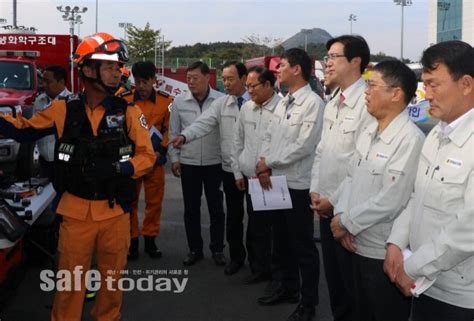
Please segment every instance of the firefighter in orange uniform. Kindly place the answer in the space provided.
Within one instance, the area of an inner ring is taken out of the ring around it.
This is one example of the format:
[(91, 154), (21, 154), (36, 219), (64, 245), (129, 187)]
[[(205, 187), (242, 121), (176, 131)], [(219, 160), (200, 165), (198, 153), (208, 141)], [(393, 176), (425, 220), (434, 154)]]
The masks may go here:
[(145, 117), (139, 108), (114, 95), (119, 86), (121, 65), (128, 60), (127, 50), (123, 42), (106, 33), (97, 33), (82, 40), (77, 48), (75, 57), (84, 85), (84, 92), (79, 96), (72, 96), (67, 99), (54, 101), (51, 105), (28, 120), (21, 117), (15, 119), (10, 116), (0, 117), (0, 133), (7, 136), (16, 133), (31, 134), (32, 129), (41, 134), (49, 134), (54, 130), (58, 137), (55, 153), (55, 166), (54, 187), (62, 195), (56, 211), (62, 216), (59, 238), (59, 270), (82, 272), (79, 285), (72, 277), (71, 289), (57, 290), (54, 300), (51, 321), (80, 321), (86, 287), (84, 274), (89, 268), (95, 251), (101, 281), (95, 305), (91, 312), (94, 321), (118, 321), (121, 316), (122, 294), (117, 286), (121, 271), (125, 269), (127, 253), (130, 242), (130, 222), (128, 214), (135, 189), (135, 179), (147, 173), (152, 167), (156, 159), (148, 133)]
[[(135, 89), (133, 92), (123, 93), (120, 96), (130, 102), (134, 103), (140, 107), (148, 124), (150, 135), (157, 159), (152, 171), (137, 181), (137, 194), (139, 196), (143, 182), (145, 195), (145, 207), (143, 225), (141, 233), (144, 237), (145, 245), (145, 252), (152, 258), (160, 258), (162, 254), (156, 245), (155, 238), (159, 233), (165, 181), (165, 167), (167, 150), (169, 122), (170, 113), (168, 107), (172, 103), (172, 99), (168, 94), (155, 90), (154, 86), (156, 82), (156, 67), (151, 61), (144, 61), (135, 63), (132, 67), (132, 73), (135, 83)], [(140, 232), (138, 218), (138, 201), (133, 203), (130, 219), (131, 219), (131, 243), (128, 258), (130, 260), (136, 260), (138, 257), (139, 240)]]

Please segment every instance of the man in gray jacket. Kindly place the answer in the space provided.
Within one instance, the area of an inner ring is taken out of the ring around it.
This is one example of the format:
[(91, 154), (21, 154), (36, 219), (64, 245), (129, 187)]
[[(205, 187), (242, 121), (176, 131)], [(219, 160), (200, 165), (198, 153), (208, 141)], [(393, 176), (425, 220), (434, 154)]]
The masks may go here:
[[(172, 162), (172, 172), (177, 177), (181, 177), (184, 205), (184, 220), (188, 244), (190, 252), (183, 262), (185, 266), (193, 265), (203, 257), (203, 240), (201, 234), (200, 206), (203, 186), (207, 202), (210, 218), (210, 249), (212, 253), (222, 253), (224, 246), (224, 233), (225, 215), (223, 207), (223, 196), (220, 186), (222, 182), (221, 156), (219, 142), (219, 134), (218, 130), (212, 130), (209, 134), (186, 145), (180, 149), (176, 149), (170, 146), (169, 154)], [(209, 109), (211, 104), (223, 95), (209, 87), (209, 68), (204, 62), (195, 62), (187, 68), (187, 80), (189, 91), (176, 97), (171, 107), (169, 136), (171, 141), (198, 118), (202, 113)]]
[(369, 124), (356, 141), (355, 151), (351, 160), (348, 174), (331, 198), (335, 215), (330, 225), (336, 240), (339, 240), (347, 251), (356, 253), (352, 256), (352, 274), (354, 282), (355, 314), (351, 319), (355, 321), (407, 321), (410, 310), (410, 301), (405, 298), (383, 273), (383, 262), (386, 250), (385, 243), (388, 237), (393, 223), (407, 203), (413, 188), (418, 160), (424, 137), (420, 129), (410, 120), (406, 107), (414, 95), (417, 87), (416, 74), (400, 61), (384, 61), (376, 65), (368, 82), (366, 92), (367, 110), (377, 121)]
[[(441, 120), (429, 133), (422, 148), (415, 184), (415, 190), (405, 210), (395, 222), (389, 239), (384, 268), (390, 279), (395, 282), (404, 294), (410, 296), (415, 282), (425, 281), (433, 284), (421, 295), (413, 300), (411, 321), (472, 321), (474, 317), (474, 137), (474, 50), (471, 45), (460, 41), (447, 41), (432, 46), (424, 51), (421, 62), (423, 66), (422, 78), (426, 89), (426, 97), (430, 104), (430, 114)], [(402, 253), (408, 246), (413, 254), (403, 262)]]
[[(249, 95), (245, 88), (247, 73), (246, 67), (242, 63), (235, 61), (228, 61), (223, 68), (222, 78), (226, 91), (229, 94), (215, 100), (209, 109), (204, 112), (193, 124), (182, 131), (180, 135), (176, 136), (173, 141), (173, 147), (178, 148), (184, 144), (189, 143), (208, 134), (217, 128), (219, 128), (221, 150), (222, 154), (223, 182), (227, 208), (227, 214), (226, 231), (231, 261), (225, 268), (224, 273), (230, 275), (237, 273), (244, 263), (246, 256), (246, 252), (243, 242), (244, 194), (244, 191), (239, 190), (236, 185), (231, 163), (231, 149), (234, 130), (241, 106), (250, 99)], [(217, 265), (224, 265), (226, 260), (220, 251), (219, 253), (214, 253), (213, 257)]]

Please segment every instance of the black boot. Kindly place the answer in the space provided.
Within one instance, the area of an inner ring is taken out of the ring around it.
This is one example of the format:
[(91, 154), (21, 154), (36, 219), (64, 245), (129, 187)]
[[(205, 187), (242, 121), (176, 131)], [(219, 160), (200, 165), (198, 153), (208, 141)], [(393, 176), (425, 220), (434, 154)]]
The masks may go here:
[(145, 242), (145, 252), (152, 258), (161, 258), (162, 254), (162, 253), (157, 247), (155, 243), (155, 236), (144, 236)]
[(138, 259), (139, 255), (139, 241), (138, 237), (134, 237), (136, 238), (131, 238), (131, 241), (129, 249), (128, 257), (128, 261), (134, 261)]

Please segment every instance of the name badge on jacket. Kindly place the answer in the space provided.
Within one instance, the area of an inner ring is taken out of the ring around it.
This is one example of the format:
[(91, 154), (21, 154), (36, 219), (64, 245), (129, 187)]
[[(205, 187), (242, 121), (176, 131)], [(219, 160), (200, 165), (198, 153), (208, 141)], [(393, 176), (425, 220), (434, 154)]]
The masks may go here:
[(124, 115), (107, 115), (106, 118), (107, 127), (110, 128), (117, 128), (122, 127), (124, 123), (125, 117)]

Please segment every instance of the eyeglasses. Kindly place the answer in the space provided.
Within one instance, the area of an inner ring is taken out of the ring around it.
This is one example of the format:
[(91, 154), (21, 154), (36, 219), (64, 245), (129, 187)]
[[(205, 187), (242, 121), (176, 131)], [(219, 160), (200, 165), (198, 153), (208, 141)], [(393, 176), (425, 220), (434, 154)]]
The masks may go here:
[(386, 85), (376, 84), (375, 82), (368, 80), (366, 80), (367, 87), (369, 90), (373, 90), (376, 87), (381, 87), (394, 88), (398, 86), (390, 85)]
[(332, 61), (336, 59), (337, 58), (341, 57), (345, 57), (345, 55), (343, 54), (330, 54), (326, 56), (323, 57), (325, 58), (323, 58), (325, 63), (326, 63), (330, 60), (332, 60)]
[(246, 85), (245, 87), (247, 91), (253, 90), (260, 85), (262, 85), (262, 83), (258, 83), (256, 84), (250, 85)]

